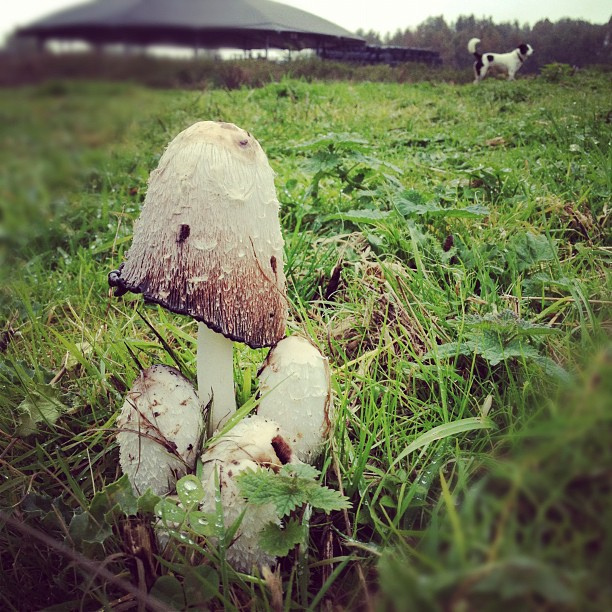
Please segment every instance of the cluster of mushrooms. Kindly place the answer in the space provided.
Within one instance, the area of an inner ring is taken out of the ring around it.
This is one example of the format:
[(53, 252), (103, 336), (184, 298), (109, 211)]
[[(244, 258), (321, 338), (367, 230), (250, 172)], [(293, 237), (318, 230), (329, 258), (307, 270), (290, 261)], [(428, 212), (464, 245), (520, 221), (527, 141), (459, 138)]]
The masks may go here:
[(198, 321), (197, 358), (197, 391), (179, 371), (166, 365), (154, 365), (141, 372), (128, 393), (117, 422), (120, 465), (137, 495), (150, 489), (159, 496), (172, 495), (178, 478), (194, 471), (204, 437), (218, 431), (237, 410), (233, 379), (233, 341), (245, 343), (253, 348), (272, 346), (260, 371), (257, 412), (214, 439), (201, 455), (203, 484), (206, 494), (201, 511), (214, 512), (218, 482), (227, 527), (245, 512), (226, 559), (238, 569), (247, 571), (275, 560), (258, 548), (258, 535), (268, 521), (281, 522), (269, 506), (250, 507), (240, 495), (234, 478), (245, 469), (263, 468), (277, 471), (284, 463), (311, 462), (320, 453), (330, 429), (331, 409), (328, 361), (311, 342), (297, 335), (285, 337), (287, 306), (283, 260), (283, 245), (273, 171), (260, 144), (246, 131), (230, 123), (202, 121), (183, 131), (170, 143), (151, 175), (142, 212), (134, 227), (133, 243), (119, 269), (110, 273), (109, 283), (117, 295), (142, 292), (145, 301), (156, 303), (173, 312), (191, 316)]

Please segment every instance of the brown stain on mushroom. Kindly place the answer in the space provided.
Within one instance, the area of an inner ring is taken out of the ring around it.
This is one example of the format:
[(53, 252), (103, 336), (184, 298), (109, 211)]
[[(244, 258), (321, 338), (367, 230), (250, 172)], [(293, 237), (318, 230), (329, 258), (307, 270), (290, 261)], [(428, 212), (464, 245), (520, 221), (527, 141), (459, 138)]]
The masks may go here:
[(179, 232), (177, 238), (177, 243), (180, 243), (179, 244), (183, 242), (189, 237), (191, 230), (190, 226), (187, 224), (181, 224), (179, 230)]
[(271, 444), (278, 458), (283, 465), (288, 464), (291, 460), (292, 454), (292, 450), (289, 444), (280, 436), (280, 435), (276, 435), (271, 441)]

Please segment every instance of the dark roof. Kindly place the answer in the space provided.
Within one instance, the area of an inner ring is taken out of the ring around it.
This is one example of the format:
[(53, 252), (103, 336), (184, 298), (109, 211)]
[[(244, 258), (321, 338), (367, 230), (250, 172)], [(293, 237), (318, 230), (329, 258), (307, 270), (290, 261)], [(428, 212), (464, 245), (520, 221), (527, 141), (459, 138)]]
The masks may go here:
[(82, 40), (92, 43), (168, 44), (193, 47), (217, 48), (222, 46), (246, 49), (274, 47), (300, 49), (364, 43), (363, 39), (326, 20), (307, 12), (271, 0), (97, 0), (49, 15), (17, 31), (19, 36), (34, 36), (40, 39), (59, 39)]

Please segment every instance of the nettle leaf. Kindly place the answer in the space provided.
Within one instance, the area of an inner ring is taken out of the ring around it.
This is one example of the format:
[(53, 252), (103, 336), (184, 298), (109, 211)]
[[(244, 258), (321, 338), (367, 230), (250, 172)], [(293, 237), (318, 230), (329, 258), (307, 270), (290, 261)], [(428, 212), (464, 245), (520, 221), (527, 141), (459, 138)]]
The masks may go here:
[(512, 239), (508, 245), (508, 261), (513, 263), (519, 272), (523, 272), (538, 263), (553, 261), (556, 257), (556, 242), (543, 235), (536, 235), (530, 232), (523, 234), (518, 234)]
[(559, 366), (541, 354), (536, 347), (529, 343), (530, 338), (549, 335), (559, 333), (556, 329), (544, 324), (536, 324), (520, 318), (510, 310), (505, 310), (499, 313), (489, 313), (485, 315), (468, 315), (461, 321), (455, 321), (455, 325), (464, 327), (464, 340), (460, 342), (452, 342), (440, 346), (426, 354), (425, 359), (434, 357), (441, 359), (463, 355), (475, 354), (481, 356), (493, 366), (497, 365), (501, 362), (512, 358), (529, 359), (537, 363), (547, 371), (558, 378), (564, 380), (568, 379), (569, 375)]
[(261, 532), (259, 538), (259, 543), (262, 549), (268, 553), (275, 556), (282, 557), (286, 556), (296, 545), (304, 541), (305, 537), (305, 529), (297, 520), (291, 519), (284, 524), (278, 525), (274, 523), (268, 523)]
[(374, 225), (380, 225), (380, 221), (383, 221), (389, 218), (393, 213), (390, 211), (365, 209), (363, 210), (350, 210), (346, 212), (328, 215), (324, 217), (323, 221), (338, 220), (359, 224)]
[(238, 476), (238, 485), (243, 496), (251, 503), (259, 505), (273, 503), (280, 518), (289, 514), (302, 505), (309, 504), (326, 512), (342, 509), (348, 507), (348, 499), (337, 492), (322, 485), (314, 479), (315, 475), (313, 471), (301, 466), (296, 470), (308, 476), (298, 476), (294, 471), (291, 475), (287, 475), (288, 467), (286, 471), (275, 474), (266, 470), (247, 470)]
[(311, 465), (306, 463), (294, 464), (289, 463), (282, 466), (279, 472), (281, 475), (292, 476), (309, 479), (316, 479), (321, 473), (318, 469)]
[(321, 510), (327, 513), (335, 511), (349, 508), (351, 505), (347, 497), (343, 496), (340, 492), (313, 482), (307, 491), (307, 500), (312, 506)]
[(288, 514), (304, 503), (303, 495), (295, 478), (283, 477), (268, 471), (269, 470), (246, 470), (238, 476), (237, 480), (241, 493), (249, 502), (258, 505), (273, 503), (280, 518)]
[(415, 215), (429, 215), (439, 217), (472, 218), (476, 218), (488, 216), (490, 212), (486, 206), (478, 205), (472, 205), (461, 208), (443, 206), (435, 202), (424, 202), (422, 197), (414, 198), (414, 191), (399, 193), (394, 202), (395, 208), (402, 216), (407, 217)]
[(517, 339), (505, 342), (502, 335), (491, 330), (487, 330), (479, 334), (477, 338), (468, 340), (466, 345), (475, 353), (481, 356), (493, 366), (497, 365), (502, 361), (515, 357), (520, 358), (526, 358), (539, 356), (537, 349)]
[(329, 133), (327, 135), (310, 140), (295, 146), (295, 150), (300, 150), (319, 149), (323, 147), (339, 147), (349, 149), (362, 150), (366, 150), (369, 145), (368, 141), (357, 135), (348, 133)]

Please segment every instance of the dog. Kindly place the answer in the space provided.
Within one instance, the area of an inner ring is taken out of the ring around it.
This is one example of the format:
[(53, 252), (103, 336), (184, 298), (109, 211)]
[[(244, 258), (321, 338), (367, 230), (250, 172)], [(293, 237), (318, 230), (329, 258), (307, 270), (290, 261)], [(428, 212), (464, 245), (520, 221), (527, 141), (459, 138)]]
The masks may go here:
[(480, 39), (476, 38), (472, 38), (468, 43), (468, 51), (474, 55), (476, 59), (474, 63), (475, 84), (479, 83), (486, 75), (489, 69), (494, 66), (499, 67), (508, 74), (508, 80), (514, 80), (515, 74), (521, 67), (527, 58), (532, 55), (534, 51), (531, 45), (524, 43), (520, 45), (512, 51), (507, 53), (488, 53), (482, 54), (478, 53), (476, 49)]

